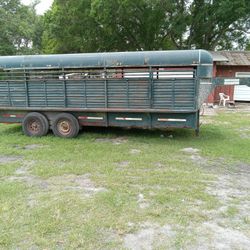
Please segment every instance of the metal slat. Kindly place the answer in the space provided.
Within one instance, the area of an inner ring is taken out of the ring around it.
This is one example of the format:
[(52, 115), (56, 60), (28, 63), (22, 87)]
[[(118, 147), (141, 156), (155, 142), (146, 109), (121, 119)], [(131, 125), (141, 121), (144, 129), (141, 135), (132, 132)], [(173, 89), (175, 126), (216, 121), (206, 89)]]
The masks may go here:
[[(123, 78), (123, 70), (111, 69), (87, 69), (54, 70), (36, 71), (27, 71), (26, 77), (21, 81), (13, 80), (9, 81), (9, 88), (4, 82), (5, 88), (0, 80), (0, 98), (6, 95), (7, 97), (3, 103), (8, 100), (8, 106), (15, 105), (22, 106), (26, 100), (26, 106), (35, 107), (37, 106), (42, 107), (80, 108), (107, 109), (111, 108), (147, 110), (152, 108), (160, 110), (165, 109), (179, 109), (182, 104), (183, 109), (190, 109), (194, 108), (196, 101), (195, 71), (192, 70), (164, 68), (160, 69), (146, 67), (139, 69), (126, 69), (127, 78)], [(16, 77), (21, 77), (22, 71), (16, 73)], [(14, 72), (11, 73), (13, 78)]]

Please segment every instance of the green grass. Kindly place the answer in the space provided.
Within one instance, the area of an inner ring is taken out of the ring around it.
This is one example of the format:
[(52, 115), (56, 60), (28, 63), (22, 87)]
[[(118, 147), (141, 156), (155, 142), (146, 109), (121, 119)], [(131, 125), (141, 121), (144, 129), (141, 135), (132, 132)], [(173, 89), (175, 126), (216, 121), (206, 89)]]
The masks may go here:
[[(0, 156), (21, 156), (20, 161), (0, 164), (0, 249), (28, 249), (34, 247), (41, 249), (121, 249), (123, 236), (138, 229), (140, 224), (146, 221), (155, 222), (161, 225), (168, 224), (185, 228), (191, 224), (199, 224), (209, 218), (201, 211), (215, 209), (221, 202), (206, 192), (207, 182), (214, 179), (216, 171), (233, 170), (233, 162), (241, 162), (250, 163), (250, 139), (241, 138), (238, 128), (249, 127), (249, 117), (238, 114), (221, 114), (211, 118), (214, 123), (201, 126), (200, 138), (195, 137), (193, 131), (185, 130), (161, 131), (106, 129), (99, 128), (83, 130), (78, 138), (69, 140), (57, 138), (51, 135), (41, 138), (29, 138), (23, 135), (19, 125), (0, 125)], [(96, 187), (101, 187), (107, 190), (88, 197), (83, 196), (77, 190), (63, 188), (63, 185), (53, 186), (53, 177), (61, 176), (62, 182), (66, 176), (90, 174), (90, 178)], [(29, 175), (44, 183), (49, 182), (52, 187), (47, 189), (35, 184), (31, 185), (22, 179), (14, 180), (10, 177), (17, 176), (16, 169), (30, 165)], [(209, 162), (208, 167), (201, 167), (193, 163), (187, 155), (180, 150), (188, 147), (198, 148), (201, 156)], [(95, 141), (100, 138), (111, 138), (123, 137), (128, 140), (117, 146), (110, 141)], [(177, 248), (185, 244), (185, 235), (180, 231), (175, 243)], [(138, 194), (143, 194), (145, 201), (149, 206), (141, 209), (138, 204)], [(40, 147), (25, 151), (24, 146), (38, 143)], [(232, 216), (238, 211), (232, 206), (224, 216)], [(217, 161), (222, 158), (223, 163), (214, 168), (213, 163)], [(140, 151), (135, 154), (131, 153), (132, 148)], [(132, 229), (129, 223), (134, 223)]]

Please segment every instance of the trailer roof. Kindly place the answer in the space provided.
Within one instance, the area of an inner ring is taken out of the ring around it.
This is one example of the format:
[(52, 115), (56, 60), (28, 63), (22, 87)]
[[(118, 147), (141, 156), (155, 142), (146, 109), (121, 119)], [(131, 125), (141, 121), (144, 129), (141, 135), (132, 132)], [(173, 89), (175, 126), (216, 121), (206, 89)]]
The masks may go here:
[(120, 52), (98, 53), (69, 54), (40, 55), (16, 56), (0, 56), (0, 68), (4, 69), (35, 68), (82, 68), (86, 67), (90, 68), (101, 67), (130, 67), (153, 66), (182, 66), (204, 64), (212, 64), (212, 57), (210, 53), (204, 50), (172, 50), (168, 51), (152, 51), (130, 52)]

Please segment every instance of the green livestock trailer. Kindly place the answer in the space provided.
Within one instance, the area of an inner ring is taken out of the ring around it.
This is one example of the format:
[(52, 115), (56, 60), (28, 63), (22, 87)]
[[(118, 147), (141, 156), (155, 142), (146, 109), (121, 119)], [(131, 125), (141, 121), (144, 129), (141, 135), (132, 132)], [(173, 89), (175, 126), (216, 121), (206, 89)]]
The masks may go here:
[(77, 136), (80, 127), (88, 126), (156, 128), (190, 128), (199, 133), (199, 109), (211, 91), (212, 87), (213, 61), (211, 56), (206, 50), (186, 50), (181, 51), (118, 52), (106, 53), (99, 53), (21, 56), (0, 56), (0, 123), (21, 123), (25, 134), (31, 136), (44, 136), (51, 128), (55, 135), (68, 138)]

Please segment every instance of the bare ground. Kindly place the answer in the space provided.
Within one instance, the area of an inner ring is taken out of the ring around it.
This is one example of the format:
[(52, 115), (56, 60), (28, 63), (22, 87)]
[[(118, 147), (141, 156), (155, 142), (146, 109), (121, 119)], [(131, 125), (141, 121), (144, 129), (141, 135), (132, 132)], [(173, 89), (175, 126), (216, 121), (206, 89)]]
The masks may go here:
[(0, 164), (4, 164), (18, 161), (22, 159), (22, 157), (20, 156), (14, 156), (0, 155)]
[(70, 191), (75, 192), (85, 199), (92, 196), (99, 192), (103, 192), (108, 191), (102, 187), (97, 187), (91, 179), (91, 174), (78, 175), (68, 174), (70, 175), (54, 176), (47, 179), (43, 179), (32, 174), (31, 175), (31, 170), (35, 162), (33, 161), (27, 162), (29, 161), (23, 161), (22, 166), (16, 170), (14, 175), (10, 176), (4, 178), (5, 181), (16, 182), (22, 182), (26, 183), (28, 187), (36, 188), (37, 190), (36, 194), (29, 197), (28, 202), (30, 206), (34, 206), (37, 202), (37, 197), (42, 193), (47, 192), (45, 193), (57, 194), (61, 192), (65, 192)]
[(108, 143), (106, 142), (111, 143), (115, 145), (119, 145), (127, 142), (129, 140), (125, 137), (118, 137), (114, 138), (98, 138), (94, 141), (97, 142), (101, 142)]
[(209, 215), (209, 220), (195, 229), (197, 237), (196, 239), (197, 243), (190, 248), (197, 249), (249, 249), (250, 243), (250, 231), (248, 227), (249, 225), (250, 214), (249, 210), (250, 206), (250, 175), (248, 171), (240, 171), (240, 173), (227, 173), (219, 175), (216, 181), (213, 182), (208, 185), (207, 192), (220, 200), (220, 208), (208, 212), (204, 211), (204, 213)]
[[(187, 228), (177, 226), (165, 225), (161, 226), (155, 223), (147, 222), (139, 226), (140, 229), (134, 233), (126, 234), (123, 240), (125, 249), (136, 250), (169, 249), (179, 249), (176, 245), (178, 234), (181, 232), (189, 238), (182, 248), (189, 250), (201, 250), (212, 249), (219, 250), (223, 249), (228, 250), (235, 249), (248, 250), (250, 245), (250, 230), (249, 226), (250, 216), (250, 165), (239, 163), (229, 168), (226, 167), (219, 175), (215, 167), (224, 164), (224, 159), (218, 159), (218, 161), (212, 161), (200, 156), (201, 150), (194, 148), (183, 148), (181, 151), (198, 166), (211, 171), (217, 178), (213, 181), (208, 181), (206, 192), (211, 195), (215, 196), (219, 201), (219, 207), (213, 210), (205, 211), (200, 211), (200, 203), (198, 200), (196, 204), (189, 204), (190, 209), (198, 209), (200, 213), (207, 217), (207, 221), (201, 224), (193, 224), (191, 221)], [(139, 207), (142, 208), (149, 206), (149, 201), (145, 200), (143, 194), (139, 194), (137, 200)]]
[(165, 246), (165, 249), (170, 249), (168, 248), (171, 247), (171, 244), (174, 237), (175, 239), (176, 233), (172, 228), (171, 226), (167, 224), (162, 226), (159, 226), (159, 225), (155, 223), (146, 222), (140, 225), (140, 230), (133, 234), (132, 233), (128, 234), (124, 237), (124, 246), (126, 249), (141, 250), (147, 250), (156, 249), (162, 246)]

